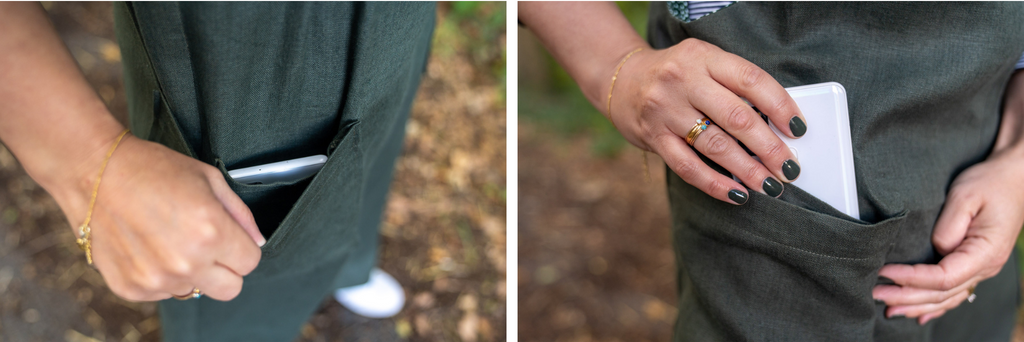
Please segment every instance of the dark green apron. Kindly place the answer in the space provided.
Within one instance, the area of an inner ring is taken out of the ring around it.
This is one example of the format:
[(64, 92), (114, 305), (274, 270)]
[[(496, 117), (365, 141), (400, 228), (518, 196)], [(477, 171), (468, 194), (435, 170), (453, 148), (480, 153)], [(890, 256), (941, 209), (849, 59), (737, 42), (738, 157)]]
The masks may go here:
[(778, 200), (751, 190), (748, 204), (736, 206), (717, 201), (691, 186), (669, 170), (668, 184), (678, 265), (679, 311), (675, 340), (698, 341), (1007, 341), (1013, 329), (1019, 292), (1015, 254), (999, 275), (977, 286), (978, 301), (964, 304), (922, 327), (910, 318), (885, 319), (884, 304), (874, 302), (870, 290), (881, 281), (877, 272), (886, 263), (936, 263), (940, 258), (931, 243), (931, 233), (953, 179), (966, 168), (985, 159), (993, 147), (1001, 115), (1001, 102), (1005, 87), (1024, 48), (1024, 3), (753, 3), (740, 2), (686, 24), (671, 16), (664, 3), (651, 4), (649, 39), (654, 48), (666, 48), (689, 37), (701, 39), (755, 63), (786, 87), (833, 81), (841, 83), (847, 90), (861, 220), (846, 215), (790, 184)]
[[(242, 293), (229, 303), (207, 299), (161, 302), (164, 341), (290, 341), (331, 289), (364, 283), (375, 262), (379, 225), (395, 159), (401, 151), (405, 124), (428, 56), (435, 18), (434, 3), (299, 3), (146, 3), (116, 4), (115, 12), (118, 40), (122, 51), (131, 127), (135, 136), (157, 142), (221, 169), (232, 189), (247, 203), (267, 241), (257, 270), (245, 277)], [(328, 154), (328, 161), (318, 174), (293, 182), (251, 185), (237, 183), (227, 176), (226, 170), (313, 155)]]

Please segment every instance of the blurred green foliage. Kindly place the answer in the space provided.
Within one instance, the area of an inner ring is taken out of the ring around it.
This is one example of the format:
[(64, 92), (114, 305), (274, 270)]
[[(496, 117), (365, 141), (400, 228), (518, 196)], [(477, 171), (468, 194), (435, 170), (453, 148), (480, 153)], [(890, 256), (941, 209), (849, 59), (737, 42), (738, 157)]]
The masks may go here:
[(506, 6), (504, 2), (483, 2), (463, 1), (461, 2), (445, 2), (439, 3), (439, 12), (443, 16), (434, 36), (433, 46), (438, 56), (445, 57), (461, 52), (466, 54), (472, 64), (486, 66), (499, 84), (500, 97), (503, 102), (505, 98), (506, 72), (506, 56), (505, 41)]
[[(595, 155), (609, 157), (617, 154), (629, 145), (621, 136), (614, 127), (597, 109), (592, 106), (579, 89), (575, 82), (563, 68), (545, 51), (542, 59), (524, 60), (521, 56), (520, 63), (540, 63), (546, 73), (545, 83), (541, 84), (521, 80), (519, 84), (519, 108), (520, 120), (524, 120), (549, 129), (559, 136), (565, 138), (582, 134), (590, 135), (591, 140), (591, 150)], [(632, 25), (642, 37), (646, 37), (648, 2), (617, 2), (620, 9)]]

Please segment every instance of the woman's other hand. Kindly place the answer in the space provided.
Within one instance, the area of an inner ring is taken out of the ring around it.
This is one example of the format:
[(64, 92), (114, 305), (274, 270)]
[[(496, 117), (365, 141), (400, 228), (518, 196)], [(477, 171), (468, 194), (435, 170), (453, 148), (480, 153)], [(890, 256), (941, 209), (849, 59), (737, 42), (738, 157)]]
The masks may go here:
[[(612, 97), (610, 119), (627, 140), (642, 149), (654, 152), (661, 156), (669, 167), (684, 180), (719, 200), (742, 205), (747, 197), (743, 186), (709, 167), (694, 153), (694, 149), (726, 169), (750, 188), (777, 198), (783, 191), (783, 183), (795, 180), (801, 170), (792, 152), (776, 135), (755, 110), (740, 97), (745, 98), (767, 116), (780, 131), (792, 138), (798, 138), (806, 132), (806, 125), (799, 108), (782, 86), (766, 72), (750, 62), (708, 43), (690, 38), (666, 50), (641, 50), (627, 60), (618, 74)], [(697, 121), (706, 115), (713, 123), (694, 140), (692, 150), (685, 139)], [(760, 162), (743, 150), (737, 139), (760, 158)]]
[(1024, 159), (1006, 156), (995, 158), (969, 168), (954, 181), (941, 214), (934, 229), (933, 242), (938, 252), (944, 256), (938, 264), (919, 264), (915, 265), (895, 264), (885, 265), (879, 274), (894, 281), (898, 285), (877, 285), (873, 291), (873, 297), (887, 304), (886, 317), (903, 316), (918, 319), (919, 324), (923, 324), (960, 305), (970, 295), (969, 291), (980, 282), (997, 275), (1010, 256), (1024, 220), (1024, 179), (1020, 176), (1024, 167)]
[(886, 317), (901, 315), (918, 319), (921, 325), (958, 306), (969, 297), (971, 290), (980, 282), (998, 274), (1010, 256), (1024, 221), (1024, 120), (1024, 72), (1018, 71), (1011, 79), (1007, 88), (1002, 119), (993, 152), (986, 161), (971, 167), (958, 176), (951, 185), (945, 204), (933, 231), (932, 241), (936, 249), (943, 257), (937, 265), (923, 264), (912, 265), (894, 264), (884, 266), (879, 274), (892, 280), (898, 285), (877, 285), (873, 291), (873, 297), (887, 303)]

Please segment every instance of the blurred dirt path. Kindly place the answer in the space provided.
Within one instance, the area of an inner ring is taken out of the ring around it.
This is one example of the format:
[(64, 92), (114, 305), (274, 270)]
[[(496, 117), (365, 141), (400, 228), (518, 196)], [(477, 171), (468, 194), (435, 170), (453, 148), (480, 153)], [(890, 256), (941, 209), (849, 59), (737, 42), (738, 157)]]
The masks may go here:
[(519, 288), (520, 292), (519, 333), (522, 341), (665, 341), (670, 338), (675, 316), (675, 264), (670, 242), (669, 216), (664, 185), (664, 170), (657, 155), (649, 155), (651, 182), (645, 181), (641, 155), (638, 150), (629, 148), (612, 160), (592, 157), (590, 142), (584, 136), (565, 141), (522, 121), (519, 126)]

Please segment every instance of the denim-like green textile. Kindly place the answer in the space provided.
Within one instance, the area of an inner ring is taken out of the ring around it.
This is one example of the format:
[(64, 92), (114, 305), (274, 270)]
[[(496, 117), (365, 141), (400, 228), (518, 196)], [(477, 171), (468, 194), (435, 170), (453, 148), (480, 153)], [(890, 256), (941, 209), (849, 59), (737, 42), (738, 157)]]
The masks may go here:
[(739, 207), (714, 200), (667, 170), (678, 266), (679, 308), (675, 339), (685, 341), (1008, 341), (1013, 328), (1019, 292), (1015, 253), (999, 275), (978, 285), (976, 303), (967, 303), (922, 327), (910, 318), (885, 319), (884, 305), (873, 301), (870, 290), (879, 283), (878, 270), (886, 263), (935, 263), (940, 259), (931, 242), (931, 233), (953, 179), (968, 167), (984, 160), (993, 147), (1001, 115), (1001, 102), (1005, 87), (1024, 48), (1024, 3), (763, 3), (741, 2), (686, 24), (672, 17), (664, 3), (652, 3), (648, 30), (651, 45), (663, 49), (690, 37), (701, 39), (755, 63), (786, 87), (834, 81), (843, 85), (847, 91), (861, 220), (846, 215), (790, 184), (778, 200), (752, 190), (747, 203)]
[[(118, 39), (122, 51), (131, 128), (138, 137), (158, 142), (220, 169), (233, 190), (248, 204), (267, 240), (258, 269), (244, 278), (242, 294), (228, 303), (213, 300), (163, 301), (160, 307), (165, 341), (290, 341), (327, 294), (335, 288), (364, 283), (375, 262), (380, 220), (396, 157), (401, 151), (405, 124), (428, 56), (435, 18), (435, 3), (341, 3), (337, 2), (183, 3), (149, 2), (114, 5)], [(247, 185), (232, 181), (225, 170), (314, 155), (328, 154), (328, 161), (318, 174), (293, 182)]]

